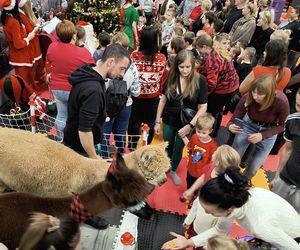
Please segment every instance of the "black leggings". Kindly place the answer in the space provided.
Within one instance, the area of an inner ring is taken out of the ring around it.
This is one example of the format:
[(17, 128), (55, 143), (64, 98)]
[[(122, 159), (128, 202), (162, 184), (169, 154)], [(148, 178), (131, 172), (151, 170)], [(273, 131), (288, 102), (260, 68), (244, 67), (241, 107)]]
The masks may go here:
[[(128, 135), (140, 135), (141, 130), (140, 132), (141, 124), (143, 123), (147, 124), (150, 128), (149, 134), (147, 142), (149, 144), (151, 143), (154, 136), (154, 128), (157, 109), (159, 101), (159, 97), (157, 97), (149, 99), (141, 99), (132, 97), (133, 100), (131, 116), (129, 122), (128, 131)], [(132, 149), (136, 148), (139, 137), (135, 136), (129, 139), (128, 148)]]

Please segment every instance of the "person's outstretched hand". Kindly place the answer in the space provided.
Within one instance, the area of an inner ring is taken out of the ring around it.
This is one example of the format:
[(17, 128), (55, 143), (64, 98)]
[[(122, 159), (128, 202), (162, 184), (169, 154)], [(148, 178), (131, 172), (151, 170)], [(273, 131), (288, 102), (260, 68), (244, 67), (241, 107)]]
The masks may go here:
[(170, 232), (171, 235), (175, 237), (174, 239), (163, 244), (162, 248), (160, 249), (167, 250), (177, 250), (184, 249), (188, 247), (188, 241), (184, 236), (177, 234), (173, 232)]

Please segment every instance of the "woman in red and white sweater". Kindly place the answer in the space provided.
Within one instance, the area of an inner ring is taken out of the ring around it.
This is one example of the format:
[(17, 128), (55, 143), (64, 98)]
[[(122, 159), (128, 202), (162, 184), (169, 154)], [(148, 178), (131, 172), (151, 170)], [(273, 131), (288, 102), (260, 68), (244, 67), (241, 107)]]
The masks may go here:
[[(150, 27), (146, 27), (143, 32), (141, 38), (141, 42), (139, 50), (132, 53), (131, 56), (132, 61), (137, 67), (139, 74), (139, 79), (141, 86), (141, 91), (139, 97), (132, 97), (133, 102), (132, 107), (132, 111), (129, 123), (128, 134), (133, 135), (140, 135), (140, 127), (142, 123), (148, 124), (150, 128), (148, 140), (148, 144), (150, 144), (154, 135), (154, 126), (157, 108), (158, 107), (162, 76), (166, 65), (166, 56), (158, 52), (158, 38), (156, 29)], [(129, 144), (129, 148), (136, 148), (138, 137), (133, 137)]]

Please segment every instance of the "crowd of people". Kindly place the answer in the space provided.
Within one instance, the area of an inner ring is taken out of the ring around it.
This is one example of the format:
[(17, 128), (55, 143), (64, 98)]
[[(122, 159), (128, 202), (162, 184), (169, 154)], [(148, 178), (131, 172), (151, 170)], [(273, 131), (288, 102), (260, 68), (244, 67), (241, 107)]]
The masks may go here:
[[(297, 239), (300, 235), (300, 167), (299, 163), (300, 137), (300, 6), (290, 5), (287, 13), (274, 21), (275, 15), (282, 10), (274, 9), (269, 1), (221, 0), (125, 0), (120, 7), (120, 31), (115, 34), (104, 32), (97, 34), (98, 48), (94, 50), (88, 46), (84, 29), (59, 15), (62, 20), (54, 29), (56, 40), (52, 42), (43, 56), (38, 37), (40, 30), (41, 19), (32, 9), (30, 0), (5, 0), (0, 3), (1, 15), (1, 48), (0, 87), (4, 94), (8, 87), (24, 86), (16, 100), (25, 102), (35, 98), (35, 91), (47, 80), (57, 104), (56, 129), (64, 144), (84, 156), (95, 159), (108, 156), (109, 134), (114, 133), (115, 144), (121, 153), (125, 153), (125, 148), (136, 149), (142, 123), (149, 126), (148, 145), (156, 135), (162, 133), (164, 141), (169, 143), (167, 153), (171, 160), (170, 177), (175, 185), (187, 185), (181, 200), (188, 200), (190, 209), (183, 225), (186, 229), (186, 236), (171, 233), (175, 238), (163, 245), (161, 249), (183, 249), (190, 247), (197, 249), (247, 249), (247, 245), (221, 235), (228, 235), (233, 219), (252, 234), (280, 249), (289, 250), (300, 249)], [(251, 187), (251, 180), (264, 164), (269, 154), (277, 154), (284, 143), (278, 168), (269, 190)], [(108, 113), (107, 90), (111, 84), (119, 84), (122, 78), (126, 86), (125, 93), (126, 97), (115, 114)], [(225, 145), (218, 145), (216, 139), (219, 133), (223, 115), (229, 112), (233, 114), (227, 125), (229, 138)], [(177, 173), (184, 146), (188, 148), (187, 180), (182, 180)], [(93, 217), (88, 223), (102, 229), (108, 225), (102, 217)], [(45, 228), (56, 219), (45, 215), (37, 215), (32, 219), (42, 221)], [(64, 222), (73, 230), (69, 236), (78, 237), (78, 225), (72, 225), (67, 220), (59, 222), (62, 227)], [(96, 152), (95, 145), (101, 143), (100, 155)], [(134, 136), (127, 144), (126, 134)], [(24, 238), (31, 236), (32, 225)], [(29, 245), (21, 242), (20, 249), (32, 249), (21, 245)], [(241, 173), (239, 166), (245, 168)]]

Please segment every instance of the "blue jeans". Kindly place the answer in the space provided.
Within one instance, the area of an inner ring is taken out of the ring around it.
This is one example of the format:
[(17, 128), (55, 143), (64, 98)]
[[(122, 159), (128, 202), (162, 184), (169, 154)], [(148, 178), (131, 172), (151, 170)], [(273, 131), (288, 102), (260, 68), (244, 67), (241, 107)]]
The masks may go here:
[[(255, 147), (252, 156), (249, 161), (248, 165), (244, 172), (244, 173), (250, 180), (254, 176), (260, 167), (262, 166), (270, 152), (276, 140), (277, 136), (278, 135), (274, 135), (261, 141), (255, 144)], [(249, 134), (259, 133), (270, 129), (270, 126), (261, 126), (254, 122), (249, 118), (248, 114), (246, 114), (243, 119), (244, 123), (243, 133), (237, 134), (236, 133), (232, 148), (236, 149), (242, 159), (244, 154), (250, 143), (248, 140)]]
[(57, 135), (63, 137), (63, 132), (66, 122), (68, 115), (68, 109), (67, 111), (68, 102), (70, 91), (58, 90), (52, 90), (52, 92), (55, 98), (57, 109), (57, 114), (55, 122), (56, 127), (57, 131)]
[(118, 149), (120, 153), (124, 154), (125, 150), (126, 142), (126, 132), (128, 127), (130, 115), (131, 115), (131, 104), (130, 106), (126, 106), (115, 118), (112, 118), (108, 121), (104, 123), (104, 135), (103, 139), (101, 143), (101, 156), (104, 157), (109, 157), (109, 147), (108, 149), (110, 134), (113, 133), (114, 137), (115, 145)]

